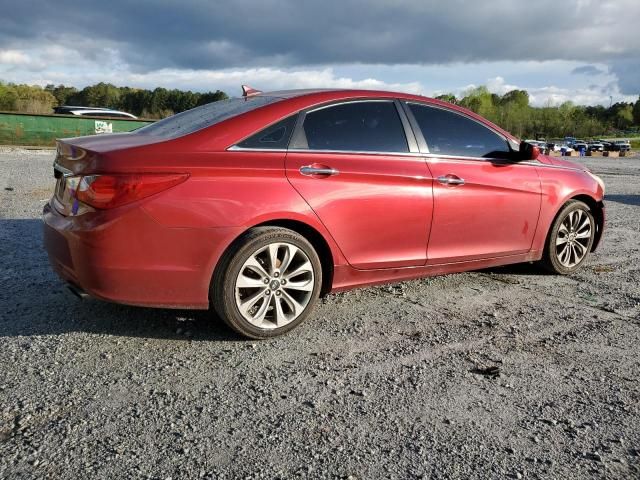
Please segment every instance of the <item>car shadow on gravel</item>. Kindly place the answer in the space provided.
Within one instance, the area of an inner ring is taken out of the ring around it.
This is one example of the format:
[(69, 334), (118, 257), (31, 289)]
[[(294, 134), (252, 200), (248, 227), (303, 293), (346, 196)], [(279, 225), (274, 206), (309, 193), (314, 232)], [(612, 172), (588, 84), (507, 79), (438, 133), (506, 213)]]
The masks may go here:
[(634, 194), (614, 194), (610, 195), (605, 195), (605, 202), (615, 202), (628, 205), (636, 206), (640, 206), (640, 195)]
[(42, 244), (42, 221), (33, 219), (0, 219), (0, 337), (55, 335), (76, 332), (95, 334), (177, 340), (216, 341), (237, 341), (241, 340), (212, 312), (206, 311), (159, 309), (125, 306), (92, 299), (81, 300), (74, 296), (52, 270)]
[(550, 276), (550, 272), (549, 272), (538, 265), (530, 263), (516, 263), (518, 264), (513, 264), (495, 267), (479, 270), (477, 272), (486, 274), (497, 275), (505, 275)]

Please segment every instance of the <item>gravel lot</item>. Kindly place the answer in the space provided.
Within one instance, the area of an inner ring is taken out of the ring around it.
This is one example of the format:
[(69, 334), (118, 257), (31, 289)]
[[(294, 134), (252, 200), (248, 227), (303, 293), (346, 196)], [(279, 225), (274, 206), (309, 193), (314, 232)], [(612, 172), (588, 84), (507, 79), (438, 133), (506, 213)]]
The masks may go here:
[(361, 478), (640, 478), (640, 241), (640, 157), (584, 159), (607, 183), (607, 227), (603, 245), (578, 274), (567, 278), (545, 275), (528, 265), (446, 276), (331, 295), (321, 302), (314, 317), (284, 338), (261, 342), (242, 341), (207, 313), (145, 309), (74, 299), (51, 271), (41, 244), (41, 210), (53, 190), (52, 152), (3, 149), (0, 158), (0, 478)]

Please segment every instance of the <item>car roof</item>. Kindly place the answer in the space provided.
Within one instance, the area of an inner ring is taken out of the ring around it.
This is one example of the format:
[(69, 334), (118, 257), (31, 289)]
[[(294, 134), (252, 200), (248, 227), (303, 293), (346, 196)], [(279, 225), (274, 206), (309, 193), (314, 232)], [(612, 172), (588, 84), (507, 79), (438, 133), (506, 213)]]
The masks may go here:
[(284, 100), (296, 101), (298, 105), (307, 104), (301, 108), (309, 108), (321, 104), (344, 100), (352, 100), (364, 98), (396, 98), (401, 100), (425, 103), (444, 108), (461, 113), (475, 119), (501, 133), (508, 138), (517, 141), (517, 137), (470, 110), (448, 102), (420, 95), (400, 92), (377, 90), (355, 89), (321, 89), (298, 89), (264, 92), (259, 93), (255, 96), (264, 96), (280, 98)]

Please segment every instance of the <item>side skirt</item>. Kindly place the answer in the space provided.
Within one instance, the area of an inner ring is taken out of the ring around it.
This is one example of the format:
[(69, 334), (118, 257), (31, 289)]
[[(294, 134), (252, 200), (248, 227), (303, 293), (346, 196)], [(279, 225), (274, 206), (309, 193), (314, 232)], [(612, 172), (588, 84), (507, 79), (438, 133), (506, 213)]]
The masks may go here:
[(390, 283), (420, 278), (482, 269), (504, 265), (537, 261), (542, 258), (542, 251), (532, 251), (525, 254), (514, 255), (477, 260), (435, 265), (387, 269), (369, 270), (359, 270), (347, 265), (335, 266), (333, 282), (331, 292), (337, 292), (347, 290), (352, 288)]

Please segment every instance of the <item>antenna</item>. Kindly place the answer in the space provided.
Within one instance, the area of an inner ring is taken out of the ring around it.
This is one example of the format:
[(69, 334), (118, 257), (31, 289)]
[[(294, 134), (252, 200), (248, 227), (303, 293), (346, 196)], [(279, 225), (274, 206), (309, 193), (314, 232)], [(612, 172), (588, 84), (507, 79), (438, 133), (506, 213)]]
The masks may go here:
[(243, 97), (248, 97), (257, 95), (263, 92), (261, 91), (253, 88), (247, 85), (242, 85)]

